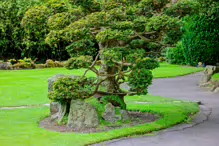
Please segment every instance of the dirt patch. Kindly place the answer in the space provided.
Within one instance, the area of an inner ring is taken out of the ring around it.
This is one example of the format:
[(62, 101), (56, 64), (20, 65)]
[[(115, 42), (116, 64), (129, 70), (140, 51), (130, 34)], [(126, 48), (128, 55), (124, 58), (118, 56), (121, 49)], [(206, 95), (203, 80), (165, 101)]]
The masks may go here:
[(50, 117), (46, 118), (41, 121), (40, 122), (40, 127), (45, 129), (47, 130), (59, 132), (68, 132), (85, 133), (90, 133), (101, 132), (110, 130), (123, 128), (128, 127), (130, 127), (143, 124), (152, 122), (160, 118), (159, 117), (159, 116), (148, 113), (133, 112), (129, 112), (130, 116), (130, 121), (126, 123), (121, 124), (109, 125), (100, 125), (99, 127), (95, 128), (86, 128), (82, 129), (74, 128), (70, 128), (65, 125), (59, 125), (56, 121), (52, 121)]

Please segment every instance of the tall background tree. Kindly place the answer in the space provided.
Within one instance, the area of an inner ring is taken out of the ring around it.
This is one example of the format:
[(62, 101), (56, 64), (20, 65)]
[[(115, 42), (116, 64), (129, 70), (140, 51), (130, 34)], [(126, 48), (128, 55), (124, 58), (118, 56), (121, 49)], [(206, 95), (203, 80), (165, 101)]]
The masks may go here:
[[(164, 0), (140, 0), (136, 1), (132, 0), (127, 1), (123, 0), (115, 1), (117, 0), (50, 0), (46, 1), (42, 0), (2, 0), (0, 3), (0, 15), (1, 19), (0, 26), (0, 55), (1, 59), (31, 57), (32, 59), (37, 58), (40, 60), (45, 60), (49, 58), (59, 60), (66, 60), (71, 56), (89, 55), (95, 57), (99, 48), (100, 37), (105, 32), (109, 36), (120, 37), (119, 44), (124, 43), (132, 48), (140, 48), (146, 51), (146, 55), (150, 57), (157, 57), (161, 55), (162, 50), (167, 47), (174, 47), (184, 33), (181, 51), (174, 52), (184, 52), (181, 63), (186, 64), (194, 65), (199, 61), (209, 64), (214, 64), (217, 60), (218, 56), (210, 54), (218, 54), (216, 49), (218, 44), (214, 43), (218, 38), (217, 32), (218, 12), (218, 1), (214, 0), (182, 0), (178, 1)], [(77, 32), (76, 37), (71, 36), (73, 31), (80, 28), (83, 30)], [(111, 38), (100, 38), (110, 42)], [(192, 22), (194, 16), (196, 23)], [(202, 53), (207, 52), (207, 57)], [(111, 18), (108, 16), (116, 14)], [(102, 19), (101, 24), (98, 19)], [(204, 37), (206, 41), (201, 41)], [(179, 30), (182, 26), (183, 31)], [(197, 51), (197, 54), (191, 54)], [(212, 58), (210, 61), (206, 58)], [(140, 37), (137, 36), (136, 31)], [(102, 32), (100, 33), (100, 27)]]
[(24, 14), (26, 10), (35, 5), (39, 3), (39, 2), (31, 0), (1, 0), (0, 3), (0, 52), (0, 57), (4, 59), (5, 58), (20, 58), (22, 55), (23, 50), (25, 46), (23, 43), (24, 31), (20, 24)]
[(182, 40), (182, 45), (184, 52), (185, 60), (186, 64), (192, 65), (194, 66), (198, 64), (198, 62), (201, 62), (207, 65), (217, 65), (215, 64), (219, 62), (219, 27), (219, 2), (217, 1), (211, 0), (207, 1), (203, 0), (199, 0), (200, 2), (200, 7), (199, 13), (192, 16), (186, 18), (185, 20), (183, 29), (184, 33)]

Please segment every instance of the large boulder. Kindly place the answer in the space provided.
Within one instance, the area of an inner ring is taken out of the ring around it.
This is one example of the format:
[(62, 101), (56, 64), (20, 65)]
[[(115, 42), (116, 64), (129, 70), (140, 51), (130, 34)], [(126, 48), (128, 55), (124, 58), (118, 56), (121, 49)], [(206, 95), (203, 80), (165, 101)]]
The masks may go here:
[(219, 72), (219, 66), (213, 66), (209, 65), (207, 66), (206, 66), (205, 70), (204, 70), (202, 78), (200, 84), (200, 86), (205, 84), (209, 82), (209, 80), (210, 82), (213, 75), (214, 74)]
[(90, 128), (97, 127), (99, 125), (99, 121), (98, 114), (95, 108), (91, 105), (83, 101), (79, 100), (72, 100), (70, 106), (70, 111), (69, 113), (67, 126), (71, 128), (83, 129), (84, 128)]

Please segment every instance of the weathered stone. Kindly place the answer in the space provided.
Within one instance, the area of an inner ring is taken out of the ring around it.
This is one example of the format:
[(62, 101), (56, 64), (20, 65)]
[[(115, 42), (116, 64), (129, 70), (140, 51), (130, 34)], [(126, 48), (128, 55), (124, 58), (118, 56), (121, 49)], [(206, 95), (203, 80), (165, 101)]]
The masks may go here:
[(62, 74), (58, 74), (48, 79), (48, 92), (49, 92), (53, 91), (53, 86), (54, 82), (60, 78), (66, 76)]
[(219, 93), (219, 87), (218, 87), (213, 91)]
[(217, 92), (219, 87), (219, 81), (216, 81), (212, 82), (211, 92), (212, 91), (213, 92)]
[(200, 61), (197, 65), (197, 67), (204, 67), (204, 64), (201, 62)]
[(203, 88), (211, 86), (211, 83), (209, 82), (207, 83), (203, 83), (198, 86), (203, 87), (205, 87)]
[[(110, 122), (110, 123), (114, 123), (122, 119), (122, 117), (120, 113), (116, 113), (116, 108), (110, 103), (108, 103), (105, 107), (105, 113), (104, 111), (103, 116), (104, 120)], [(117, 107), (117, 111), (122, 109), (119, 108), (119, 110)]]
[(219, 72), (219, 67), (217, 66), (211, 66), (210, 65), (206, 66), (206, 67), (203, 74), (200, 84), (201, 86), (201, 84), (205, 84), (209, 82), (211, 79), (213, 75), (214, 74)]
[(130, 120), (130, 118), (129, 114), (127, 110), (122, 110), (120, 111), (122, 118), (123, 121)]
[(50, 115), (52, 115), (56, 114), (59, 110), (59, 103), (57, 102), (51, 102), (50, 105)]
[(12, 68), (12, 67), (10, 63), (11, 62), (0, 62), (0, 69), (7, 70), (13, 69)]
[(95, 108), (91, 105), (83, 101), (77, 100), (72, 100), (71, 102), (69, 115), (68, 118), (68, 122), (67, 126), (81, 129), (79, 128), (88, 128), (97, 127), (99, 125), (99, 121), (98, 114)]
[(109, 122), (115, 122), (114, 116), (115, 118), (116, 112), (115, 107), (110, 103), (108, 103), (105, 107), (105, 112), (103, 114), (104, 121), (105, 120)]

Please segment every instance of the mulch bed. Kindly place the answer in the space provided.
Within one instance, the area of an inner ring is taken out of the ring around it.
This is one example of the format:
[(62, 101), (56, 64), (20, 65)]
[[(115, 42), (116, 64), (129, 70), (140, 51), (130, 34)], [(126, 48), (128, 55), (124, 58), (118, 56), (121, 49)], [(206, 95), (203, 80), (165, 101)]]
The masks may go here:
[(130, 116), (130, 121), (129, 123), (125, 123), (121, 125), (101, 126), (96, 128), (86, 128), (82, 129), (74, 128), (70, 128), (65, 125), (58, 125), (56, 121), (52, 121), (50, 117), (46, 118), (41, 121), (39, 126), (47, 130), (59, 132), (67, 132), (84, 133), (91, 133), (107, 131), (115, 129), (125, 128), (126, 127), (130, 127), (143, 124), (148, 123), (155, 121), (160, 118), (156, 115), (155, 115), (148, 113), (133, 112), (129, 112)]

